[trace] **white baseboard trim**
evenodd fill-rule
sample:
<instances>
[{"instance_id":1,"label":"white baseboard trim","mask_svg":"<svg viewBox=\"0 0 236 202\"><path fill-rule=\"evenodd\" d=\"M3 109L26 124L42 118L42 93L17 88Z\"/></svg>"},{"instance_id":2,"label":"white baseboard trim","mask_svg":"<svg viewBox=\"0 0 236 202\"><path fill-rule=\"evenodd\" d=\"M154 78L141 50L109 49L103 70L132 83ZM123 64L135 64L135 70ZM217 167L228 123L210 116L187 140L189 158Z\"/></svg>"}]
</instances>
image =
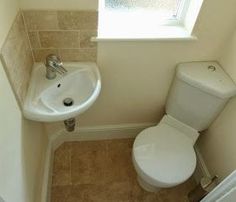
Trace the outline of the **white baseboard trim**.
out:
<instances>
[{"instance_id":1,"label":"white baseboard trim","mask_svg":"<svg viewBox=\"0 0 236 202\"><path fill-rule=\"evenodd\" d=\"M197 145L195 145L195 149L197 160L197 164L196 169L193 176L194 176L195 181L198 183L199 183L202 177L207 177L211 178L212 177L208 169L200 151Z\"/></svg>"},{"instance_id":2,"label":"white baseboard trim","mask_svg":"<svg viewBox=\"0 0 236 202\"><path fill-rule=\"evenodd\" d=\"M110 139L135 138L138 134L139 133L146 128L156 125L156 123L137 123L135 124L130 124L108 125L99 126L85 127L79 127L73 132L68 132L64 129L60 131L53 135L51 139L52 145L53 150L54 150L64 142L69 141L86 141Z\"/></svg>"},{"instance_id":3,"label":"white baseboard trim","mask_svg":"<svg viewBox=\"0 0 236 202\"><path fill-rule=\"evenodd\" d=\"M42 187L41 200L41 202L49 202L50 200L50 196L51 184L52 177L51 179L52 163L53 163L54 153L52 149L52 143L49 141L46 153L45 163L44 167L44 171Z\"/></svg>"}]
</instances>

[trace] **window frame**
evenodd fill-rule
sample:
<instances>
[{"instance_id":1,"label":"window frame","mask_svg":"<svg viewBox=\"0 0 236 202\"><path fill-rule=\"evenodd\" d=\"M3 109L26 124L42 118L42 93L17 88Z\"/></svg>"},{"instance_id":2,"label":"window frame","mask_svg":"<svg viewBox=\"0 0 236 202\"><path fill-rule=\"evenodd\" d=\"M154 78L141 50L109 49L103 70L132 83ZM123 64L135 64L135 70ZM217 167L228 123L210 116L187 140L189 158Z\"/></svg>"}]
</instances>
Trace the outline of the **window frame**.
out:
<instances>
[{"instance_id":1,"label":"window frame","mask_svg":"<svg viewBox=\"0 0 236 202\"><path fill-rule=\"evenodd\" d=\"M156 33L150 34L144 34L139 36L125 35L124 33L113 35L102 30L101 27L107 25L104 25L100 17L105 14L107 13L105 6L105 0L99 0L99 12L98 33L98 37L92 39L92 41L103 41L107 39L108 40L123 40L136 40L140 39L143 40L148 39L146 40L159 39L191 39L195 40L196 38L197 37L190 35L192 34L192 30L195 23L202 4L204 0L185 0L181 1L181 4L178 9L177 12L176 18L166 20L162 23L159 25L155 25L154 23L153 27L156 29ZM196 7L197 12L194 12L198 14L197 15L192 17L191 22L193 25L188 27L191 27L191 31L189 28L187 31L186 20L187 15L189 18L189 13L191 13L190 8L193 9L192 5L190 6L191 3L198 5L198 7ZM195 2L198 1L198 3ZM117 23L120 24L122 23Z\"/></svg>"}]
</instances>

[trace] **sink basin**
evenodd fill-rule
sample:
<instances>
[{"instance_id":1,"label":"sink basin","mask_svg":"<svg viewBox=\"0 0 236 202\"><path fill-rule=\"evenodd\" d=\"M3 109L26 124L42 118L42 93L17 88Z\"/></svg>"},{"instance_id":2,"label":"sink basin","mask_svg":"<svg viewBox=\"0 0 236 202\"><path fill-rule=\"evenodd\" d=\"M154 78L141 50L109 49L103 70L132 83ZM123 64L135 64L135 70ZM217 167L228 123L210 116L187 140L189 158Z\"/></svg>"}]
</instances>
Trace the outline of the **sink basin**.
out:
<instances>
[{"instance_id":1,"label":"sink basin","mask_svg":"<svg viewBox=\"0 0 236 202\"><path fill-rule=\"evenodd\" d=\"M82 113L90 107L94 103L98 96L100 92L101 88L101 80L99 71L97 65L93 63L69 62L71 63L64 63L64 67L69 71L63 75L58 75L54 80L48 80L45 76L45 65L41 63L35 63L34 65L30 82L23 109L24 116L28 119L38 121L47 122L60 121L72 118Z\"/></svg>"}]
</instances>

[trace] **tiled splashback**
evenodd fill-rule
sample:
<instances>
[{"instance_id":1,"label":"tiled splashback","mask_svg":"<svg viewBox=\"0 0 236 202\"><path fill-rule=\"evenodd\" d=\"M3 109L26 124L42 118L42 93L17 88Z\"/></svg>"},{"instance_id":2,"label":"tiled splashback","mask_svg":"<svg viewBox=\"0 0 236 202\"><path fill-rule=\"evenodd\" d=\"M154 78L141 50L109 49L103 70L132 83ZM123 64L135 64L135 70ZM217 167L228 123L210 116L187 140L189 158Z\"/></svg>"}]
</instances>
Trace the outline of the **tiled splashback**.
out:
<instances>
[{"instance_id":1,"label":"tiled splashback","mask_svg":"<svg viewBox=\"0 0 236 202\"><path fill-rule=\"evenodd\" d=\"M57 54L61 57L62 61L96 61L97 55L97 50L96 43L89 42L92 36L96 36L97 30L98 13L95 11L48 11L26 10L18 13L15 20L1 49L1 59L3 63L14 92L21 107L22 106L27 90L33 63L33 61L37 62L44 61L46 56L51 53Z\"/></svg>"},{"instance_id":2,"label":"tiled splashback","mask_svg":"<svg viewBox=\"0 0 236 202\"><path fill-rule=\"evenodd\" d=\"M37 62L45 60L46 55L53 53L57 54L61 57L62 61L96 61L97 53L96 43L89 42L92 36L96 36L97 28L98 15L96 11L52 11L24 10L23 14L27 29L33 53L34 60Z\"/></svg>"},{"instance_id":3,"label":"tiled splashback","mask_svg":"<svg viewBox=\"0 0 236 202\"><path fill-rule=\"evenodd\" d=\"M23 18L21 14L22 13L18 13L14 22L2 47L1 52L1 59L3 63L10 82L12 86L13 90L20 105L22 106L28 86L29 81L32 67L33 63L33 60L27 35L24 24Z\"/></svg>"}]
</instances>

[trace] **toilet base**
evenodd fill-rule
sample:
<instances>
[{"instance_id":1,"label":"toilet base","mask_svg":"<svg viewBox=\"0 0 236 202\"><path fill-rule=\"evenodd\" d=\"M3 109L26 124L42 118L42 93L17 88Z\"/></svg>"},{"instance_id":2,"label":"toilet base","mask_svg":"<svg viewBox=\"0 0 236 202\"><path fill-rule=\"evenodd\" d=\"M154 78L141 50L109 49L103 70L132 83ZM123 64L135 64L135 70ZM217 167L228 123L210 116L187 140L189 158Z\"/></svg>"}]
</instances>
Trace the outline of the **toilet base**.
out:
<instances>
[{"instance_id":1,"label":"toilet base","mask_svg":"<svg viewBox=\"0 0 236 202\"><path fill-rule=\"evenodd\" d=\"M149 192L155 192L155 193L159 191L161 188L155 187L146 182L140 177L138 175L137 180L138 182L141 187L145 190Z\"/></svg>"}]
</instances>

